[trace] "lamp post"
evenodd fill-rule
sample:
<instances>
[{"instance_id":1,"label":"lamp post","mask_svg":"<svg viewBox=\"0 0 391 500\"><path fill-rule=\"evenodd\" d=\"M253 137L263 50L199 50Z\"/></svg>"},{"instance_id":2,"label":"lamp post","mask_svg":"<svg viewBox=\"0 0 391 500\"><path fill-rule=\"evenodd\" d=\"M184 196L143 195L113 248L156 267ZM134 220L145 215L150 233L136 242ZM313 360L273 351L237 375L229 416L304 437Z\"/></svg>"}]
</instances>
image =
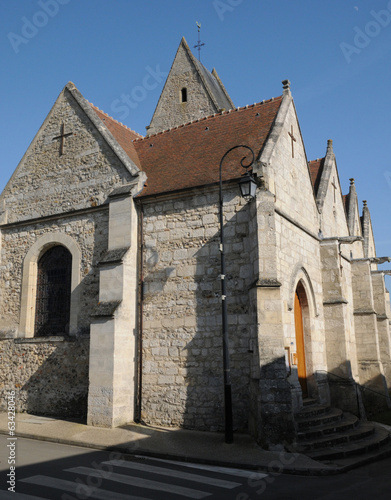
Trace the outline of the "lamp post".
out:
<instances>
[{"instance_id":1,"label":"lamp post","mask_svg":"<svg viewBox=\"0 0 391 500\"><path fill-rule=\"evenodd\" d=\"M241 166L246 169L246 172L239 182L241 193L244 198L254 198L257 185L255 180L248 170L252 165L254 161L254 152L249 146L243 145L238 145L229 149L223 156L220 162L219 175L219 211L220 233L221 274L222 316L223 350L224 389L225 434L225 443L233 443L232 394L229 356L228 323L227 300L225 266L224 235L223 206L222 171L223 161L230 152L238 148L245 148L251 152L251 163L245 164L246 154L240 161Z\"/></svg>"}]
</instances>

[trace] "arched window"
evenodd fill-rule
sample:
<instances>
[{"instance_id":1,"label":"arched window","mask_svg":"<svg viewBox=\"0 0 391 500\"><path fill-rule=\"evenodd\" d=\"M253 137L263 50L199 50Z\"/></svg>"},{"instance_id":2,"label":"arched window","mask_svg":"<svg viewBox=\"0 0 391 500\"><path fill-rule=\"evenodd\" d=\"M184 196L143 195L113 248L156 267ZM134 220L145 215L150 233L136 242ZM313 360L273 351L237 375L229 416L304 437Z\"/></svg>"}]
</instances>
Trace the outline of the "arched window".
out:
<instances>
[{"instance_id":1,"label":"arched window","mask_svg":"<svg viewBox=\"0 0 391 500\"><path fill-rule=\"evenodd\" d=\"M41 257L38 262L36 301L35 316L35 336L67 335L69 332L71 293L72 265L72 255L67 248L61 245L57 245L48 249Z\"/></svg>"},{"instance_id":2,"label":"arched window","mask_svg":"<svg viewBox=\"0 0 391 500\"><path fill-rule=\"evenodd\" d=\"M183 103L187 102L187 88L182 88L181 91L181 103Z\"/></svg>"}]
</instances>

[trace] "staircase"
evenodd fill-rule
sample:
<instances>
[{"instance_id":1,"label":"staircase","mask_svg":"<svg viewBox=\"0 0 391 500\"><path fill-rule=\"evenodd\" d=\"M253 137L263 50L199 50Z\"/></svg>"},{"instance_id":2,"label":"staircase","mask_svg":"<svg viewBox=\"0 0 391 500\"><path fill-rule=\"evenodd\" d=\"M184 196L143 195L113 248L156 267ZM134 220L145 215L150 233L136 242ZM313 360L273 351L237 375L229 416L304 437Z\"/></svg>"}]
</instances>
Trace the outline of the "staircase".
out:
<instances>
[{"instance_id":1,"label":"staircase","mask_svg":"<svg viewBox=\"0 0 391 500\"><path fill-rule=\"evenodd\" d=\"M294 451L304 454L317 461L336 464L341 466L358 465L391 455L391 441L389 432L383 427L375 423L360 420L355 416L339 409L317 404L313 399L303 400L304 406L295 416L296 430L296 440L293 446Z\"/></svg>"}]
</instances>

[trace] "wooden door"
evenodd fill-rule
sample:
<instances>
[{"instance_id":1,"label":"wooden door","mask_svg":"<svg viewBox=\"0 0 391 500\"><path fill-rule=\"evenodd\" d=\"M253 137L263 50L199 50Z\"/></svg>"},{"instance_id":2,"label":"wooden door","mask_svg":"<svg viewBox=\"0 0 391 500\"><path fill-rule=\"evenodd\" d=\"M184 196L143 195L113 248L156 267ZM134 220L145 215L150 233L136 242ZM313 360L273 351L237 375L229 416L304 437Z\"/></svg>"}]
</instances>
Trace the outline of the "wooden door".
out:
<instances>
[{"instance_id":1,"label":"wooden door","mask_svg":"<svg viewBox=\"0 0 391 500\"><path fill-rule=\"evenodd\" d=\"M303 398L308 396L306 371L305 352L304 338L303 321L302 307L297 292L295 295L295 304L294 308L295 324L296 344L297 364L299 382L302 388Z\"/></svg>"}]
</instances>

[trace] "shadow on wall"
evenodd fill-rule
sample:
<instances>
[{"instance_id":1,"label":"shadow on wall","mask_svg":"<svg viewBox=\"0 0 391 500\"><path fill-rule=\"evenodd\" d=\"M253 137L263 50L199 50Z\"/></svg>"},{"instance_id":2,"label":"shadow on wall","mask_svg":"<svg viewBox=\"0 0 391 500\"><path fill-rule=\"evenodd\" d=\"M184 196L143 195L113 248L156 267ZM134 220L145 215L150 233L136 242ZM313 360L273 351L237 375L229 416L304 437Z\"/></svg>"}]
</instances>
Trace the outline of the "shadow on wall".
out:
<instances>
[{"instance_id":1,"label":"shadow on wall","mask_svg":"<svg viewBox=\"0 0 391 500\"><path fill-rule=\"evenodd\" d=\"M211 193L206 195L193 198L193 214L189 216L184 210L180 216L178 210L164 211L166 217L175 219L184 228L171 234L168 243L160 242L155 250L147 247L145 259L145 298L144 307L146 323L151 326L144 330L143 397L142 420L160 425L171 425L200 430L219 431L224 430L224 403L220 261L218 222L218 193ZM252 277L248 231L250 208L246 205L239 206L232 203L237 193L225 192L226 279L227 283L229 339L234 418L234 428L245 432L248 427L251 354L249 290Z\"/></svg>"},{"instance_id":2,"label":"shadow on wall","mask_svg":"<svg viewBox=\"0 0 391 500\"><path fill-rule=\"evenodd\" d=\"M98 215L98 220L89 221L89 231L84 231L84 257L80 271L82 279L75 292L78 298L78 314L77 335L72 337L65 336L63 342L59 336L49 337L39 337L1 340L0 346L3 356L3 362L0 379L6 390L15 390L17 411L49 416L86 418L89 377L89 327L91 319L90 313L98 302L99 286L99 269L97 265L106 251L107 243L106 233L102 228L107 215Z\"/></svg>"},{"instance_id":3,"label":"shadow on wall","mask_svg":"<svg viewBox=\"0 0 391 500\"><path fill-rule=\"evenodd\" d=\"M391 392L391 388L387 386L386 378L380 373L363 384L356 383L352 376L351 364L348 359L344 363L328 372L322 372L327 375L331 399L331 405L352 413L361 418L370 418L383 410L391 409L391 402L390 398Z\"/></svg>"},{"instance_id":4,"label":"shadow on wall","mask_svg":"<svg viewBox=\"0 0 391 500\"><path fill-rule=\"evenodd\" d=\"M75 417L86 420L87 410L88 374L89 338L75 341L53 342L48 341L43 344L14 344L21 363L26 359L27 367L18 367L21 371L21 379L24 371L27 376L33 365L33 359L37 360L33 372L25 383L21 384L16 383L15 387L19 393L16 398L18 406L22 406L24 411L33 414L61 417ZM46 358L40 365L40 359ZM30 349L35 352L27 354ZM25 357L21 351L25 351Z\"/></svg>"}]
</instances>

